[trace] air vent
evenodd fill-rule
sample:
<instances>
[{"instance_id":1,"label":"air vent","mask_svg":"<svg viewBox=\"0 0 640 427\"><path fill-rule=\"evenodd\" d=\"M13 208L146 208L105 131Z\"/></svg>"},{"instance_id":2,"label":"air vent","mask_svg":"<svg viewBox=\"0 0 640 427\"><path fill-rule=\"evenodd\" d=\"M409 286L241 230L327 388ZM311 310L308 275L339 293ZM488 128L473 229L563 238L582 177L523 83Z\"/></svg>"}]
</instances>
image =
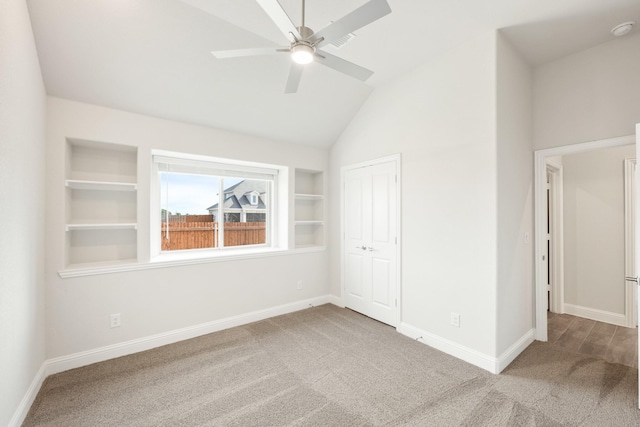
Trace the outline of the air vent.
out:
<instances>
[{"instance_id":1,"label":"air vent","mask_svg":"<svg viewBox=\"0 0 640 427\"><path fill-rule=\"evenodd\" d=\"M331 44L336 47L339 48L343 46L353 38L355 37L355 33L350 33L339 39L334 40Z\"/></svg>"},{"instance_id":2,"label":"air vent","mask_svg":"<svg viewBox=\"0 0 640 427\"><path fill-rule=\"evenodd\" d=\"M343 46L356 36L354 33L349 33L341 38L335 40L331 43L329 43L337 48L341 48ZM331 24L335 21L330 21L330 25Z\"/></svg>"}]
</instances>

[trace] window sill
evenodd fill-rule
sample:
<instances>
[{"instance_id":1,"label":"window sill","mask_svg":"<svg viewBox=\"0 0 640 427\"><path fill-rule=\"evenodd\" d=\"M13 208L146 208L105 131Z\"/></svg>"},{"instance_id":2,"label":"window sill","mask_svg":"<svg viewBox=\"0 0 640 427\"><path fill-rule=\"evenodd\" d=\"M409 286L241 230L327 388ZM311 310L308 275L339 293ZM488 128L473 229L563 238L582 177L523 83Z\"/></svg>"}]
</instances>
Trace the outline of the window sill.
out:
<instances>
[{"instance_id":1,"label":"window sill","mask_svg":"<svg viewBox=\"0 0 640 427\"><path fill-rule=\"evenodd\" d=\"M77 265L71 268L58 271L58 275L63 279L69 278L134 271L202 264L278 256L292 255L304 253L321 252L325 250L326 246L316 246L296 249L282 249L278 248L268 249L241 249L237 250L213 253L210 251L203 251L199 253L165 253L155 257L151 261L147 262L116 263L108 265L103 264L99 265Z\"/></svg>"},{"instance_id":2,"label":"window sill","mask_svg":"<svg viewBox=\"0 0 640 427\"><path fill-rule=\"evenodd\" d=\"M217 249L206 249L184 250L165 252L153 257L150 261L151 264L164 264L168 263L180 265L184 263L196 263L243 259L278 255L288 250L277 248L263 247L241 248L234 248L221 250Z\"/></svg>"}]
</instances>

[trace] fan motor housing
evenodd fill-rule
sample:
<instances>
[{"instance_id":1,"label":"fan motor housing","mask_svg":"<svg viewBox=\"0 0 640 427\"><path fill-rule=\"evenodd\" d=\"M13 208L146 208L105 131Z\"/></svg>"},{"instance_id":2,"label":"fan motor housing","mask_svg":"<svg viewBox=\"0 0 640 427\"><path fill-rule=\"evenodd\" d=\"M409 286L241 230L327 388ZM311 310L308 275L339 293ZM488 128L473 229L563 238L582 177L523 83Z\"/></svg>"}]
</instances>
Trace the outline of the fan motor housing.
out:
<instances>
[{"instance_id":1,"label":"fan motor housing","mask_svg":"<svg viewBox=\"0 0 640 427\"><path fill-rule=\"evenodd\" d=\"M302 40L306 40L311 37L314 33L314 31L308 27L304 26L299 26L301 27L297 27L298 32L299 32L302 39Z\"/></svg>"}]
</instances>

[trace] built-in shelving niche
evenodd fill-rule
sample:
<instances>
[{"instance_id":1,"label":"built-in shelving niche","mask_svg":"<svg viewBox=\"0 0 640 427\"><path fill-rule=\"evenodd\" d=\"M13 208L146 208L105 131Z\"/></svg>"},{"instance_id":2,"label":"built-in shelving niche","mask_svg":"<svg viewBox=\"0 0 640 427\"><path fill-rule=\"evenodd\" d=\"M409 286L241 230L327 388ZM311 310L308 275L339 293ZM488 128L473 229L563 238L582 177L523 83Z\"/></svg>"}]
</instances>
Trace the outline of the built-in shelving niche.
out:
<instances>
[{"instance_id":1,"label":"built-in shelving niche","mask_svg":"<svg viewBox=\"0 0 640 427\"><path fill-rule=\"evenodd\" d=\"M66 269L72 269L136 262L137 256L137 148L131 146L74 139L67 139L66 175L64 184L66 188Z\"/></svg>"},{"instance_id":2,"label":"built-in shelving niche","mask_svg":"<svg viewBox=\"0 0 640 427\"><path fill-rule=\"evenodd\" d=\"M318 171L302 169L296 169L295 174L295 248L317 247L321 247L325 245L325 229L324 225L325 217L325 208L324 175L323 171Z\"/></svg>"}]
</instances>

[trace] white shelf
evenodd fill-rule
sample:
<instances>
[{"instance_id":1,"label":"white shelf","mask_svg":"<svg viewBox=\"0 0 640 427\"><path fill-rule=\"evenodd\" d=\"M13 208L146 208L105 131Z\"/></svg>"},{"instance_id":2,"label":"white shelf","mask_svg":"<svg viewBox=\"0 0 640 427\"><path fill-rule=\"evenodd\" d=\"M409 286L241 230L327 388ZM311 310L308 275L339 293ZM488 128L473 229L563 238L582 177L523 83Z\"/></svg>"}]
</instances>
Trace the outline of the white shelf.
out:
<instances>
[{"instance_id":1,"label":"white shelf","mask_svg":"<svg viewBox=\"0 0 640 427\"><path fill-rule=\"evenodd\" d=\"M73 180L69 179L65 181L66 187L77 190L87 190L110 191L137 191L137 184L133 183L115 182L98 181L80 180Z\"/></svg>"},{"instance_id":2,"label":"white shelf","mask_svg":"<svg viewBox=\"0 0 640 427\"><path fill-rule=\"evenodd\" d=\"M79 223L73 224L66 224L66 231L83 230L107 230L128 229L137 230L137 223Z\"/></svg>"},{"instance_id":3,"label":"white shelf","mask_svg":"<svg viewBox=\"0 0 640 427\"><path fill-rule=\"evenodd\" d=\"M298 200L323 200L324 196L323 195L315 194L295 194L295 199Z\"/></svg>"},{"instance_id":4,"label":"white shelf","mask_svg":"<svg viewBox=\"0 0 640 427\"><path fill-rule=\"evenodd\" d=\"M125 271L134 267L138 264L137 259L124 259L124 260L96 262L92 262L72 264L68 265L65 270L62 270L57 273L63 278L89 275L92 273L96 274L121 271L125 268Z\"/></svg>"}]
</instances>

